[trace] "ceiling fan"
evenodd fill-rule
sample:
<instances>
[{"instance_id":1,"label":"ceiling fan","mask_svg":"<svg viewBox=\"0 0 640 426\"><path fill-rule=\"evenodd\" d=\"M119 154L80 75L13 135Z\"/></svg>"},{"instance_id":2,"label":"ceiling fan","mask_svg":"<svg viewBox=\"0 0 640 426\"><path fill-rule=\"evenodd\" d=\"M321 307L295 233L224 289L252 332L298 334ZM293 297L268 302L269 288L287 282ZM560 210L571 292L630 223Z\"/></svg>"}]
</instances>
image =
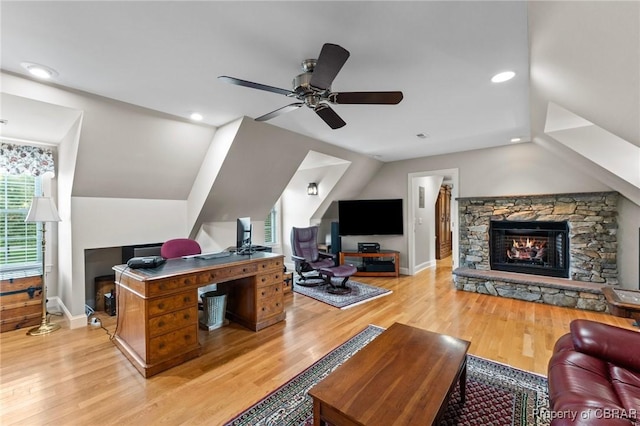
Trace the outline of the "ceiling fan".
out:
<instances>
[{"instance_id":1,"label":"ceiling fan","mask_svg":"<svg viewBox=\"0 0 640 426\"><path fill-rule=\"evenodd\" d=\"M331 92L331 84L349 57L350 53L340 45L325 43L322 48L318 59L307 59L302 62L303 73L295 77L292 84L294 90L288 90L227 76L218 76L220 80L233 84L280 94L297 99L298 101L256 118L255 121L265 121L305 105L315 111L318 116L333 129L340 128L347 124L328 104L385 104L389 105L398 104L403 98L402 91L368 92Z\"/></svg>"}]
</instances>

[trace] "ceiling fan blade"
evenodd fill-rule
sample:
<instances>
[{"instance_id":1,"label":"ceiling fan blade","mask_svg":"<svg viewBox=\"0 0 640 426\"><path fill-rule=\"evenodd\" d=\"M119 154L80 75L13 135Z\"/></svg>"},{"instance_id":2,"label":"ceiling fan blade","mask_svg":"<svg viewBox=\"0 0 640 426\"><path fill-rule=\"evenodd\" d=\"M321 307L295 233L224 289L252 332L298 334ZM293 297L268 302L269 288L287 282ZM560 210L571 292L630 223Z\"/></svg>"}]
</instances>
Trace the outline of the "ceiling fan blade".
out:
<instances>
[{"instance_id":1,"label":"ceiling fan blade","mask_svg":"<svg viewBox=\"0 0 640 426\"><path fill-rule=\"evenodd\" d=\"M267 91L284 95L288 96L291 95L295 95L295 93L290 90L284 89L253 82L235 78L227 76L219 76L218 79L225 82L236 85Z\"/></svg>"},{"instance_id":2,"label":"ceiling fan blade","mask_svg":"<svg viewBox=\"0 0 640 426\"><path fill-rule=\"evenodd\" d=\"M323 45L323 46L312 74L310 85L315 88L324 90L330 88L331 85L336 76L347 60L350 54L347 50L338 45L327 43Z\"/></svg>"},{"instance_id":3,"label":"ceiling fan blade","mask_svg":"<svg viewBox=\"0 0 640 426\"><path fill-rule=\"evenodd\" d=\"M266 114L255 119L255 121L266 121L280 115L296 109L304 105L304 103L300 102L298 103L294 103L283 107Z\"/></svg>"},{"instance_id":4,"label":"ceiling fan blade","mask_svg":"<svg viewBox=\"0 0 640 426\"><path fill-rule=\"evenodd\" d=\"M332 108L325 104L319 104L314 110L332 129L337 129L342 127L346 125L346 124L336 112Z\"/></svg>"},{"instance_id":5,"label":"ceiling fan blade","mask_svg":"<svg viewBox=\"0 0 640 426\"><path fill-rule=\"evenodd\" d=\"M332 93L329 97L330 102L338 104L398 104L403 98L403 93L400 91L390 91L386 92L346 92Z\"/></svg>"}]
</instances>

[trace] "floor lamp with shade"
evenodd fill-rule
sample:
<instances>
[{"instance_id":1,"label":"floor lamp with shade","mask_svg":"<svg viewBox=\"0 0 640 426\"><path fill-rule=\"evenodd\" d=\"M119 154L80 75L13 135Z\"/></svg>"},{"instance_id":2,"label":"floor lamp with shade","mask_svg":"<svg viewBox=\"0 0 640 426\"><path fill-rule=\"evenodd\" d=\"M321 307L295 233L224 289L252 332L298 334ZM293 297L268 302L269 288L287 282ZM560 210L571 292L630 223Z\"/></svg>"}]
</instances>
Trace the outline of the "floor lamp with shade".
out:
<instances>
[{"instance_id":1,"label":"floor lamp with shade","mask_svg":"<svg viewBox=\"0 0 640 426\"><path fill-rule=\"evenodd\" d=\"M42 316L40 326L29 330L27 334L32 336L48 334L60 328L60 324L50 323L48 322L46 302L47 304L47 294L45 266L45 256L46 250L45 231L45 222L57 222L61 221L54 203L52 199L48 197L34 197L25 222L42 222Z\"/></svg>"}]
</instances>

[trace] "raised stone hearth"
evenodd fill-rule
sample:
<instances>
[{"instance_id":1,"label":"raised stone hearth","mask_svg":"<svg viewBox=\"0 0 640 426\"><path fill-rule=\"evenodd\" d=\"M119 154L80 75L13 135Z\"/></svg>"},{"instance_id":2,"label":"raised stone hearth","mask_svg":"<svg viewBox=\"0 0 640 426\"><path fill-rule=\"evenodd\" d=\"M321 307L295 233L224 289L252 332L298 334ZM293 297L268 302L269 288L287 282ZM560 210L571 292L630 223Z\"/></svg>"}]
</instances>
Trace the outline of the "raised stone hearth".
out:
<instances>
[{"instance_id":1,"label":"raised stone hearth","mask_svg":"<svg viewBox=\"0 0 640 426\"><path fill-rule=\"evenodd\" d=\"M614 192L599 193L562 194L548 195L465 198L458 199L459 213L459 239L460 267L453 272L457 290L477 292L530 301L597 311L605 311L607 306L601 291L603 285L618 285L617 256L617 208L618 194ZM547 277L539 275L492 271L490 265L489 228L491 220L569 222L569 279Z\"/></svg>"},{"instance_id":2,"label":"raised stone hearth","mask_svg":"<svg viewBox=\"0 0 640 426\"><path fill-rule=\"evenodd\" d=\"M454 272L457 289L472 292L516 299L539 303L603 312L608 310L608 305L602 291L602 285L559 278L499 271L488 271L465 268L457 268Z\"/></svg>"}]
</instances>

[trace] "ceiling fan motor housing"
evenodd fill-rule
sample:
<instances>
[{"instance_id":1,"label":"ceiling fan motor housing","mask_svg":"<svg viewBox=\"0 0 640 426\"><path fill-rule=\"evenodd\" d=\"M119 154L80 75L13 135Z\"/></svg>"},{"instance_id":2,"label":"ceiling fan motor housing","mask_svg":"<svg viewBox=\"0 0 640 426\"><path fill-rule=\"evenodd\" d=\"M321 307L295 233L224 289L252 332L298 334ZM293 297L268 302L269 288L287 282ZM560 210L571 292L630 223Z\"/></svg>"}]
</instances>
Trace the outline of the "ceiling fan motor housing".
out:
<instances>
[{"instance_id":1,"label":"ceiling fan motor housing","mask_svg":"<svg viewBox=\"0 0 640 426\"><path fill-rule=\"evenodd\" d=\"M330 92L330 88L323 91L317 89L311 86L310 83L313 73L310 71L298 75L294 78L292 83L294 92L296 93L296 98L305 102L306 105L311 108L315 108L323 98L323 94ZM308 61L313 61L315 66L315 60L307 60ZM305 61L302 66L306 63Z\"/></svg>"},{"instance_id":2,"label":"ceiling fan motor housing","mask_svg":"<svg viewBox=\"0 0 640 426\"><path fill-rule=\"evenodd\" d=\"M310 84L313 74L312 72L306 72L296 76L293 80L292 84L293 86L293 91L299 95L303 95L311 93L320 93L321 91L317 89L312 87Z\"/></svg>"}]
</instances>

